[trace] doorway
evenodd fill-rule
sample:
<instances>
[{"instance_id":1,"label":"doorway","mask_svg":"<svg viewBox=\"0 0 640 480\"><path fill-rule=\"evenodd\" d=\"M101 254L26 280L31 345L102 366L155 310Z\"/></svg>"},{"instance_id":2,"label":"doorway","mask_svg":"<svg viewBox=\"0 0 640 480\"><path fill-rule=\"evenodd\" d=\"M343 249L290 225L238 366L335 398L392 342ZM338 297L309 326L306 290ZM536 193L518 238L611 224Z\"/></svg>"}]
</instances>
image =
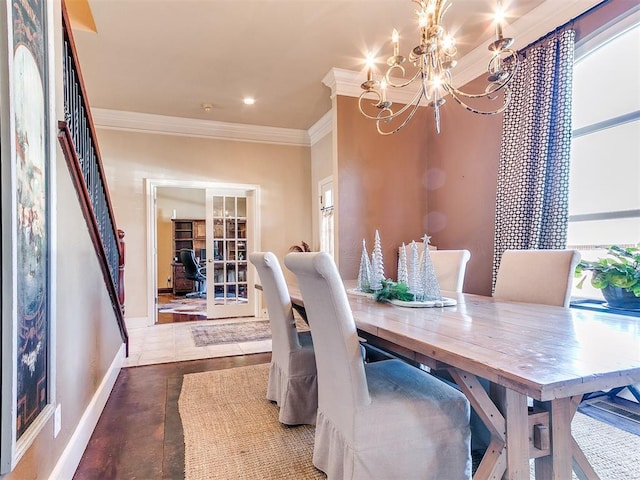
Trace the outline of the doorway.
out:
<instances>
[{"instance_id":1,"label":"doorway","mask_svg":"<svg viewBox=\"0 0 640 480\"><path fill-rule=\"evenodd\" d=\"M185 249L194 251L196 262L204 268L206 256L205 205L205 189L166 186L156 188L156 200L157 258L156 266L157 284L156 324L186 322L207 319L207 311L206 296L198 293L199 284L186 276L185 268L180 257L180 251Z\"/></svg>"},{"instance_id":2,"label":"doorway","mask_svg":"<svg viewBox=\"0 0 640 480\"><path fill-rule=\"evenodd\" d=\"M259 233L256 227L259 223L259 210L257 209L258 185L231 184L170 180L156 180L146 179L147 210L147 326L155 325L158 320L158 291L172 293L178 280L174 271L176 260L174 237L175 222L182 220L189 220L204 227L206 219L212 219L212 214L208 213L207 198L212 199L214 195L227 195L231 194L244 195L248 200L244 221L246 225L246 230L254 233L247 239L244 247L250 252L259 248ZM206 220L207 229L197 228L204 237L196 239L194 231L191 237L198 246L196 254L202 265L213 265L213 223ZM224 316L256 316L257 309L250 269L246 267L240 277L245 280L243 288L246 293L241 312L229 312ZM206 282L208 292L206 297L207 311L214 302L215 296L213 286L214 282Z\"/></svg>"}]
</instances>

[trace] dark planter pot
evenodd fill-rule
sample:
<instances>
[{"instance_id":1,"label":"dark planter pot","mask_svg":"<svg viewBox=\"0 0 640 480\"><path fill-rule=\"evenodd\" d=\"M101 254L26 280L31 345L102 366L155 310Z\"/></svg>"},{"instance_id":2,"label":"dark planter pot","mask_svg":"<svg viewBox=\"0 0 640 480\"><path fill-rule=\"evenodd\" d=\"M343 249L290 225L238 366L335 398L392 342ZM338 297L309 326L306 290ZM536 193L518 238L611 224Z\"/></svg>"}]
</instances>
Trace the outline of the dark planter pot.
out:
<instances>
[{"instance_id":1,"label":"dark planter pot","mask_svg":"<svg viewBox=\"0 0 640 480\"><path fill-rule=\"evenodd\" d=\"M634 293L624 290L619 287L609 286L602 289L603 295L609 307L614 308L640 311L640 297L636 297Z\"/></svg>"}]
</instances>

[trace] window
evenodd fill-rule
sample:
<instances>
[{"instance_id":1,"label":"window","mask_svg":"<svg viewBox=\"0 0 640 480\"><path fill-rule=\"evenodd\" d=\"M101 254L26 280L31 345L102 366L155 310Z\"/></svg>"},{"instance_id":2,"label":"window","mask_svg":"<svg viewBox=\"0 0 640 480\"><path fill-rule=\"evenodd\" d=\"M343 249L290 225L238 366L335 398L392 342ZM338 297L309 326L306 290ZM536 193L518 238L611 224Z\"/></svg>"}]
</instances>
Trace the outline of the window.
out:
<instances>
[{"instance_id":1,"label":"window","mask_svg":"<svg viewBox=\"0 0 640 480\"><path fill-rule=\"evenodd\" d=\"M635 15L608 29L596 37L577 46L574 70L572 162L570 184L568 246L579 250L584 259L592 260L606 254L606 246L613 244L634 245L640 242L640 87L640 17ZM573 289L575 297L602 298L600 290L593 288L587 280L582 289Z\"/></svg>"}]
</instances>

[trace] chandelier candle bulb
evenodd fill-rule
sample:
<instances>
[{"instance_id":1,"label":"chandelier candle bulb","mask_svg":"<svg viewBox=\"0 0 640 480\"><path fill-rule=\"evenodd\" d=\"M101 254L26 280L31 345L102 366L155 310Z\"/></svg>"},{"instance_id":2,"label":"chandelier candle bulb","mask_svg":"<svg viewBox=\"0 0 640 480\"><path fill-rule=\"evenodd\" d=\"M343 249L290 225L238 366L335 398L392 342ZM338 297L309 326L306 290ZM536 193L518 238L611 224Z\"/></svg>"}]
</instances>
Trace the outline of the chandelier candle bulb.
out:
<instances>
[{"instance_id":1,"label":"chandelier candle bulb","mask_svg":"<svg viewBox=\"0 0 640 480\"><path fill-rule=\"evenodd\" d=\"M397 57L399 54L399 35L395 27L392 33L392 39L394 51L394 57Z\"/></svg>"},{"instance_id":2,"label":"chandelier candle bulb","mask_svg":"<svg viewBox=\"0 0 640 480\"><path fill-rule=\"evenodd\" d=\"M503 33L502 24L504 20L504 12L500 0L498 0L497 7L495 14L496 31L497 39L500 40L503 38Z\"/></svg>"}]
</instances>

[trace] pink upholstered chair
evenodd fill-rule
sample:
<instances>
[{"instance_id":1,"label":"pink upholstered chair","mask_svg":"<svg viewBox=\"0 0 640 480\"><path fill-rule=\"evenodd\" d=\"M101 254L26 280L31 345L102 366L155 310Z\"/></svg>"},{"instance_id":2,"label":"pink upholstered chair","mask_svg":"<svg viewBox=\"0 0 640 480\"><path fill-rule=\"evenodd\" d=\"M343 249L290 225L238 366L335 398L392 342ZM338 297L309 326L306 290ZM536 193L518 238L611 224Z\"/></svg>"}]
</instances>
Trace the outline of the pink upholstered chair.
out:
<instances>
[{"instance_id":1,"label":"pink upholstered chair","mask_svg":"<svg viewBox=\"0 0 640 480\"><path fill-rule=\"evenodd\" d=\"M267 306L272 335L272 358L267 389L267 399L275 402L279 407L279 421L286 425L307 424L315 424L317 411L317 378L313 343L309 332L297 332L290 297L281 268L276 256L270 252L256 252L249 255L250 261L257 269Z\"/></svg>"},{"instance_id":2,"label":"pink upholstered chair","mask_svg":"<svg viewBox=\"0 0 640 480\"><path fill-rule=\"evenodd\" d=\"M462 393L432 376L397 359L385 360L366 364L362 361L356 328L344 286L331 256L323 252L307 253L290 253L285 256L285 264L297 277L313 338L318 372L318 409L313 458L314 465L325 473L330 480L414 479L429 480L458 480L471 478L469 403Z\"/></svg>"}]
</instances>

